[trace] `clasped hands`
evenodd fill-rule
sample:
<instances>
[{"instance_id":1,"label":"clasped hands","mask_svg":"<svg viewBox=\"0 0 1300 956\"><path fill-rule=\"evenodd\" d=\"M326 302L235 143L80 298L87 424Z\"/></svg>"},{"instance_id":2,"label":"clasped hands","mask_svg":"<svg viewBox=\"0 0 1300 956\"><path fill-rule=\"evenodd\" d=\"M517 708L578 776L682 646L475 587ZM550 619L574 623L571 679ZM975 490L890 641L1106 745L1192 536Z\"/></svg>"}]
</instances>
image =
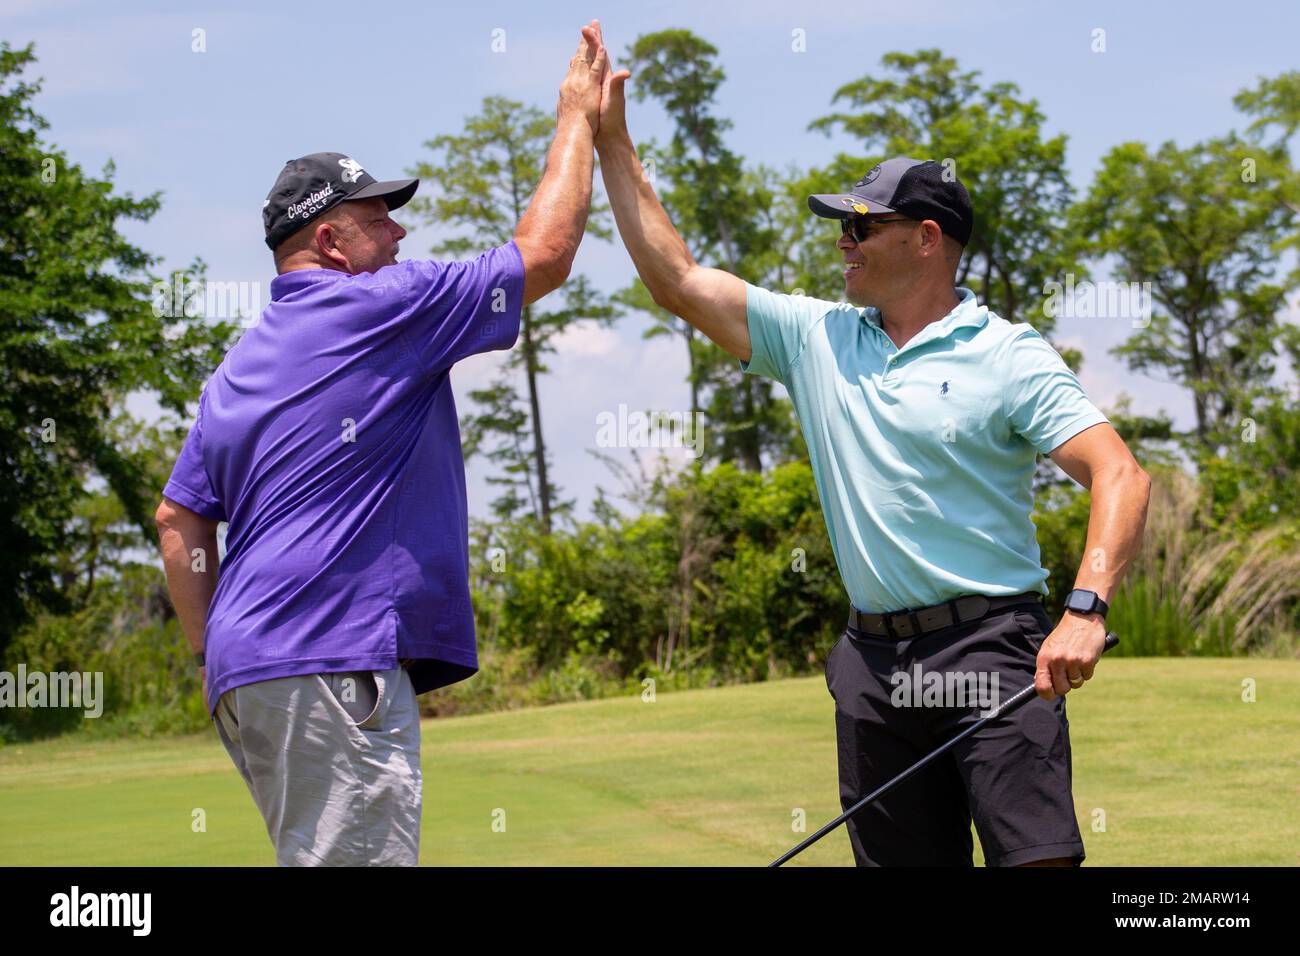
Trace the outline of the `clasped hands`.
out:
<instances>
[{"instance_id":1,"label":"clasped hands","mask_svg":"<svg viewBox=\"0 0 1300 956\"><path fill-rule=\"evenodd\" d=\"M561 123L574 118L582 118L588 124L595 142L606 141L626 132L624 84L631 74L628 70L614 70L605 46L599 21L595 20L582 28L582 37L561 87L557 109L557 121Z\"/></svg>"}]
</instances>

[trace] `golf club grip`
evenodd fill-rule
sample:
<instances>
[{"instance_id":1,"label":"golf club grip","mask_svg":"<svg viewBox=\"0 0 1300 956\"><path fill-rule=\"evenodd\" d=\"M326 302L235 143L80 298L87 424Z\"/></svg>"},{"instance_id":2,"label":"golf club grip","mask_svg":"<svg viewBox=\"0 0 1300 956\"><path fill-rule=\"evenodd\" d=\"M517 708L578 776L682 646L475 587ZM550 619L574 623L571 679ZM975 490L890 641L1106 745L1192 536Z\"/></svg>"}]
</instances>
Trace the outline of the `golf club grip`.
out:
<instances>
[{"instance_id":1,"label":"golf club grip","mask_svg":"<svg viewBox=\"0 0 1300 956\"><path fill-rule=\"evenodd\" d=\"M896 776L767 866L771 868L779 867L846 821L866 806L883 796L887 791L950 749L963 739L973 734L990 722L1010 713L1037 696L1035 684L1031 683L1019 691L989 714ZM1119 644L1119 636L1113 632L1107 632L1102 649L1103 654Z\"/></svg>"}]
</instances>

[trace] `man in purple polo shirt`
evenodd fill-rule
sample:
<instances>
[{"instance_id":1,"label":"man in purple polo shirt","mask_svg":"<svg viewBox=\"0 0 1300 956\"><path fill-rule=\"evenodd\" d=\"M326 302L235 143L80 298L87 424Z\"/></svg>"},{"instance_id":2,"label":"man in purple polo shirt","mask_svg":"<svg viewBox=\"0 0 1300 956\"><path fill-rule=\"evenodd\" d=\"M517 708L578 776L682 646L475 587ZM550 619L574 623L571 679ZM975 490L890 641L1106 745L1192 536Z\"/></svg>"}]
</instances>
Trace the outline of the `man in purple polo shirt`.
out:
<instances>
[{"instance_id":1,"label":"man in purple polo shirt","mask_svg":"<svg viewBox=\"0 0 1300 956\"><path fill-rule=\"evenodd\" d=\"M388 214L414 196L418 180L377 181L352 156L314 153L288 162L263 206L266 241L277 261L269 306L226 356L200 395L197 418L166 485L157 517L169 591L197 662L215 727L262 813L280 865L415 865L418 861L421 791L417 694L466 678L478 668L468 580L468 537L464 469L449 370L462 357L514 346L523 307L558 287L567 276L584 230L590 202L594 139L606 60L592 25L587 27L560 91L556 130L543 178L511 242L468 262L396 261L403 230ZM217 574L216 528L228 521L226 555Z\"/></svg>"}]
</instances>

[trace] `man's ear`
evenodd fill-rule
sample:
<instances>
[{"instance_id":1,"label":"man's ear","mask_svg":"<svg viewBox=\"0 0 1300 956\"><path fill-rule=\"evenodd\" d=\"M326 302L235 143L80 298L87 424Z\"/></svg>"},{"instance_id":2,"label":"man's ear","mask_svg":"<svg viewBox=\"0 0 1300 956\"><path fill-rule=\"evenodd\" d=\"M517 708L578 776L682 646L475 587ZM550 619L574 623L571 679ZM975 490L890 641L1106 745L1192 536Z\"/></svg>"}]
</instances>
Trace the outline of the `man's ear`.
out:
<instances>
[{"instance_id":1,"label":"man's ear","mask_svg":"<svg viewBox=\"0 0 1300 956\"><path fill-rule=\"evenodd\" d=\"M925 256L940 255L944 254L945 236L937 222L927 219L922 222L922 229L923 237L921 251Z\"/></svg>"},{"instance_id":2,"label":"man's ear","mask_svg":"<svg viewBox=\"0 0 1300 956\"><path fill-rule=\"evenodd\" d=\"M337 223L327 220L320 223L316 226L314 237L317 249L322 256L338 265L345 271L351 273L351 268L347 256L340 248L339 243L345 232Z\"/></svg>"}]
</instances>

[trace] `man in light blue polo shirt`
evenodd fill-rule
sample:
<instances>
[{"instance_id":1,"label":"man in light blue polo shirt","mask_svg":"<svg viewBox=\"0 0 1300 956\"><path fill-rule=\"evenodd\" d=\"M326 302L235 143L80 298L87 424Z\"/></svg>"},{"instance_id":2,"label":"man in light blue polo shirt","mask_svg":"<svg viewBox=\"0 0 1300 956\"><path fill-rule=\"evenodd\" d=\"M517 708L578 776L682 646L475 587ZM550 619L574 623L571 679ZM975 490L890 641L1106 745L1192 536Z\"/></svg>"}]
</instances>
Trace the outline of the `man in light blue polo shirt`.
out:
<instances>
[{"instance_id":1,"label":"man in light blue polo shirt","mask_svg":"<svg viewBox=\"0 0 1300 956\"><path fill-rule=\"evenodd\" d=\"M989 865L1072 865L1085 856L1073 806L1064 695L1091 678L1104 644L1106 604L1139 546L1150 481L1057 353L1027 324L1010 325L955 285L956 270L975 223L966 188L937 163L900 157L876 165L849 193L809 197L813 213L840 221L846 303L775 293L695 262L646 180L626 125L623 86L630 74L610 67L595 146L621 237L655 303L686 320L741 361L743 370L777 379L787 387L801 423L838 566L851 602L849 627L827 659L827 684L835 701L842 805L846 808L951 738L980 716L974 709L892 695L900 676L972 672L1000 679L1008 693L1034 680L1041 698L976 734L849 821L849 836L858 865L972 865L972 818ZM1041 604L1047 581L1031 520L1033 471L1040 452L1093 492L1086 550L1063 620L1053 626Z\"/></svg>"},{"instance_id":2,"label":"man in light blue polo shirt","mask_svg":"<svg viewBox=\"0 0 1300 956\"><path fill-rule=\"evenodd\" d=\"M848 594L856 608L884 611L928 606L961 594L1012 595L1047 590L1033 523L1031 485L1037 453L1046 454L1076 434L1107 419L1088 399L1059 354L1029 325L1012 325L978 304L971 290L956 288L957 306L898 347L882 327L879 310L772 292L745 283L753 356L742 368L781 381L789 391L805 433L832 545Z\"/></svg>"}]
</instances>

